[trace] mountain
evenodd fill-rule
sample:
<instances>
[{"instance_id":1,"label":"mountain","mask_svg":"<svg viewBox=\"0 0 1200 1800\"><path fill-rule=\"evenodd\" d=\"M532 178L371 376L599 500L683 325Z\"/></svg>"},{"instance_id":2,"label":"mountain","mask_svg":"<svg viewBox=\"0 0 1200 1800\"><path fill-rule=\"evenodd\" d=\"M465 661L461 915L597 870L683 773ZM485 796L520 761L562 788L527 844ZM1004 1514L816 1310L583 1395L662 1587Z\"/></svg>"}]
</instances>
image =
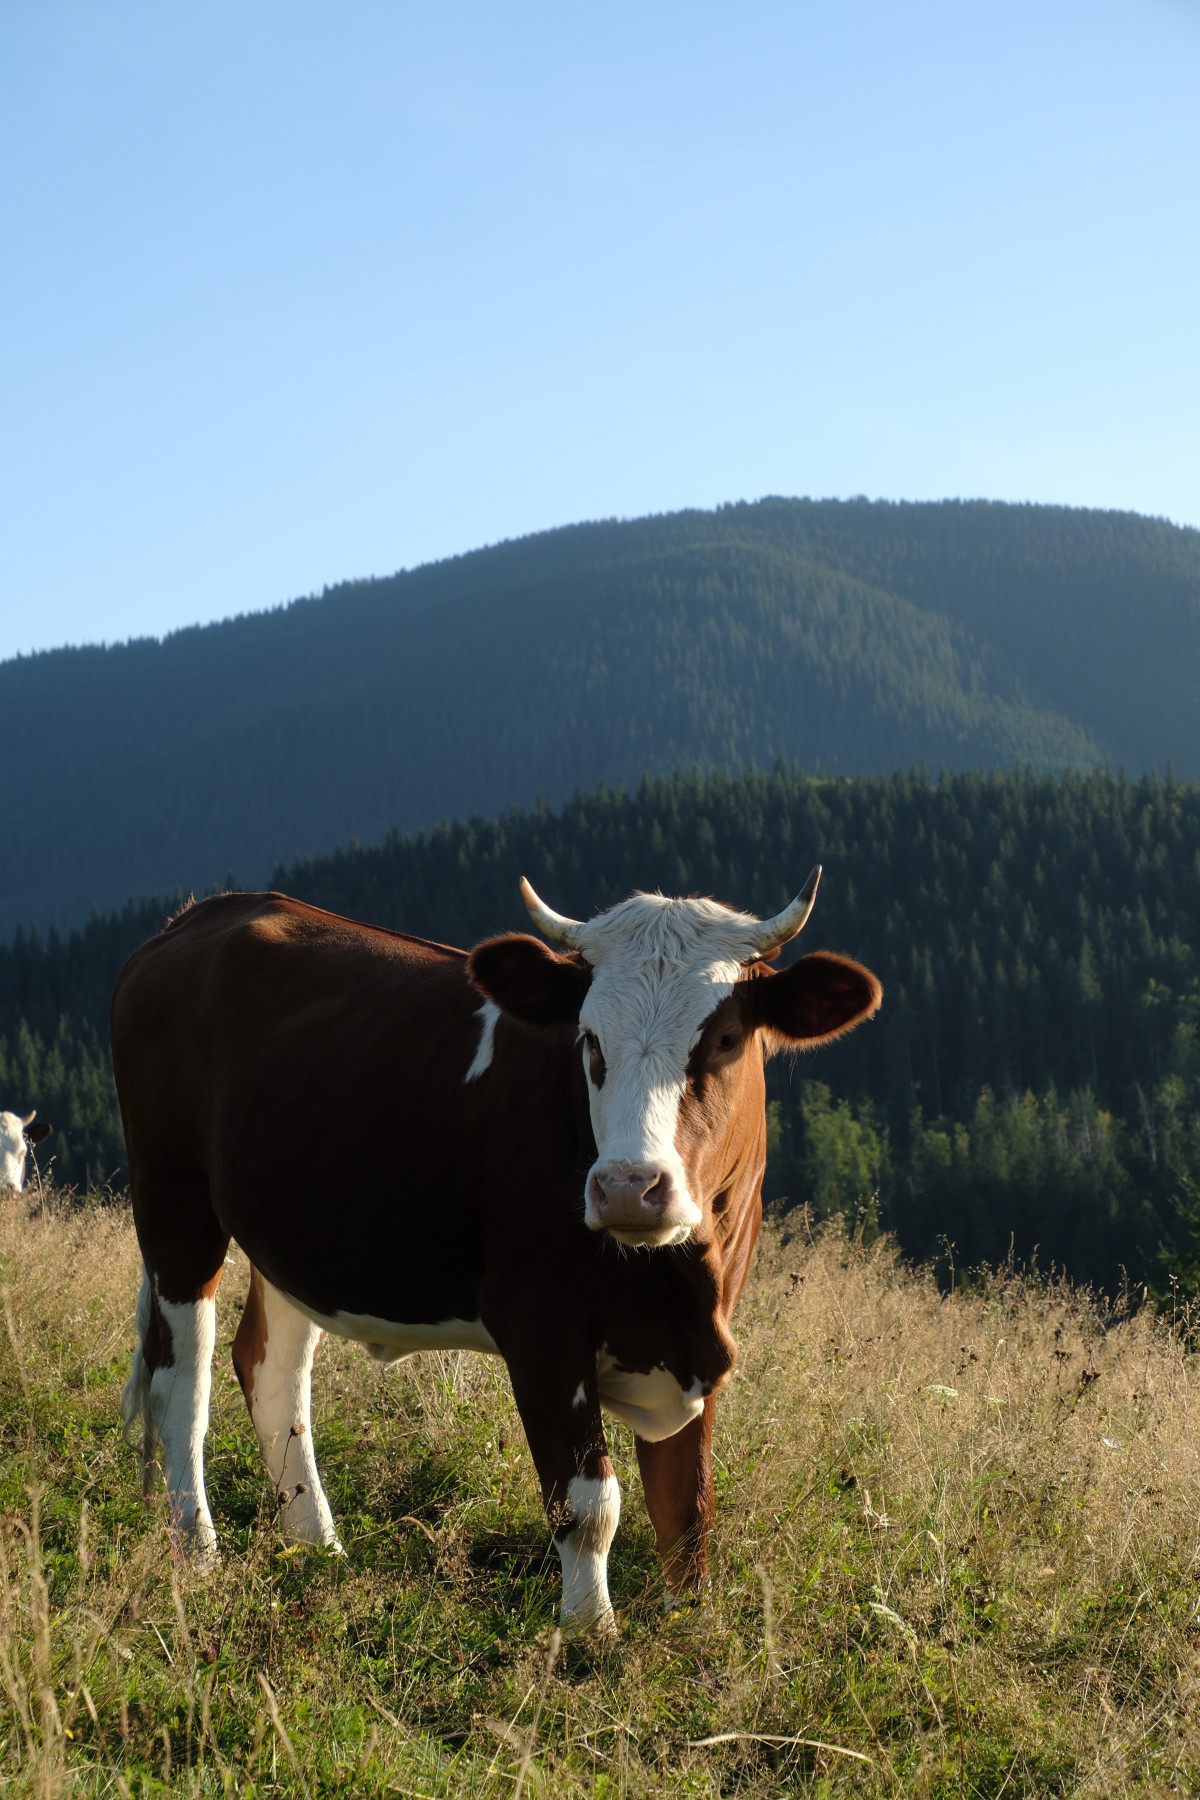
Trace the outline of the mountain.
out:
<instances>
[{"instance_id":1,"label":"mountain","mask_svg":"<svg viewBox=\"0 0 1200 1800\"><path fill-rule=\"evenodd\" d=\"M232 871L245 883L261 882L278 860L505 808L684 766L732 769L784 759L810 770L873 773L924 762L934 768L1164 766L1200 777L1200 532L1131 514L974 502L907 504L772 499L705 512L567 527L164 639L51 651L0 663L9 854L0 870L0 933L24 919L67 926L134 893L207 886Z\"/></svg>"}]
</instances>

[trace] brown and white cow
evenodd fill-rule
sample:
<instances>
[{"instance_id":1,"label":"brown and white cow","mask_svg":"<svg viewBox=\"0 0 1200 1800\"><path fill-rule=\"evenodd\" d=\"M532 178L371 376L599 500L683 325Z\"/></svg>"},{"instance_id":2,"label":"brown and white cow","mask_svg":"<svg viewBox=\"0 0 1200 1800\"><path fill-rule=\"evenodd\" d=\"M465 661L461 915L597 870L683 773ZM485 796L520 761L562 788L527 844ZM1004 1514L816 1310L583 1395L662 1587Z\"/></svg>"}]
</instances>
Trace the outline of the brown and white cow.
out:
<instances>
[{"instance_id":1,"label":"brown and white cow","mask_svg":"<svg viewBox=\"0 0 1200 1800\"><path fill-rule=\"evenodd\" d=\"M23 1189L26 1172L28 1150L44 1140L52 1130L51 1124L43 1122L35 1124L36 1113L35 1109L24 1117L8 1111L0 1112L0 1187L7 1185L20 1193Z\"/></svg>"},{"instance_id":2,"label":"brown and white cow","mask_svg":"<svg viewBox=\"0 0 1200 1800\"><path fill-rule=\"evenodd\" d=\"M323 1330L360 1341L384 1362L433 1347L495 1352L506 1360L563 1568L563 1623L613 1628L606 1567L620 1502L601 1417L605 1409L632 1426L647 1505L665 1565L668 1596L703 1579L713 1506L710 1447L715 1397L736 1361L729 1322L759 1229L766 1140L764 1058L779 1048L822 1044L873 1014L881 1000L880 983L857 963L822 952L776 974L764 962L805 923L820 870L790 908L766 924L707 899L638 894L583 924L559 917L521 883L530 915L558 950L529 935L503 935L466 952L346 920L277 894L217 896L190 907L124 965L112 999L112 1043L144 1269L134 1370L124 1396L127 1424L142 1418L147 1469L159 1438L175 1531L200 1556L216 1551L203 1471L217 1289L231 1237L254 1267L233 1355L289 1539L334 1547L338 1541L312 1449L309 1374Z\"/></svg>"}]
</instances>

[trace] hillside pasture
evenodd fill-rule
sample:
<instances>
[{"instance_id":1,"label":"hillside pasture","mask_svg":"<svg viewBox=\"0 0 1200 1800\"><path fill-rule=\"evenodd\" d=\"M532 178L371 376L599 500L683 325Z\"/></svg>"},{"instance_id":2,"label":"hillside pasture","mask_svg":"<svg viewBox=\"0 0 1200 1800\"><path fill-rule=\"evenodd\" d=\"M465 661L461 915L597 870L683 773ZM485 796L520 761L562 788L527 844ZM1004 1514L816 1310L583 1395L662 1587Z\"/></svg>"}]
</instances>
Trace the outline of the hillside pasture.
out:
<instances>
[{"instance_id":1,"label":"hillside pasture","mask_svg":"<svg viewBox=\"0 0 1200 1800\"><path fill-rule=\"evenodd\" d=\"M885 1239L866 1247L834 1227L768 1229L738 1316L743 1359L718 1412L714 1583L703 1603L662 1615L661 1584L627 1431L611 1431L625 1509L611 1561L618 1642L557 1640L558 1579L529 1458L501 1364L467 1354L426 1355L384 1370L351 1345L328 1341L317 1363L314 1412L318 1448L346 1557L284 1547L228 1353L248 1270L238 1254L224 1276L208 1477L224 1558L206 1575L171 1558L161 1498L143 1510L137 1457L119 1435L119 1394L128 1366L139 1261L128 1210L28 1194L0 1199L0 1777L9 1795L151 1795L644 1796L1164 1794L1191 1791L1200 1769L1200 1370L1188 1348L1187 1322L1007 1273L941 1294L929 1274L904 1268Z\"/></svg>"}]
</instances>

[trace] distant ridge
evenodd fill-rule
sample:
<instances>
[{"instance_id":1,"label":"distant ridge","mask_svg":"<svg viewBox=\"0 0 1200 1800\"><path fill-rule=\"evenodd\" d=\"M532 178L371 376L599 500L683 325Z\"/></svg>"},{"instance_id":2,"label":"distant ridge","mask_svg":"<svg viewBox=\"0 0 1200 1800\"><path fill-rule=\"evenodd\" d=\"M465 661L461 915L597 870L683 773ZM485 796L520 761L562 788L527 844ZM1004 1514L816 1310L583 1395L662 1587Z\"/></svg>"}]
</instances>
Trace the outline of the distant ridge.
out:
<instances>
[{"instance_id":1,"label":"distant ridge","mask_svg":"<svg viewBox=\"0 0 1200 1800\"><path fill-rule=\"evenodd\" d=\"M286 608L114 647L57 650L0 664L9 853L0 869L0 933L22 920L64 926L137 893L265 878L278 860L507 807L674 768L768 766L781 757L810 770L874 773L901 767L1166 767L1200 777L1200 532L1132 514L969 501L928 504L773 499L715 510L561 528L379 580L350 583Z\"/></svg>"}]
</instances>

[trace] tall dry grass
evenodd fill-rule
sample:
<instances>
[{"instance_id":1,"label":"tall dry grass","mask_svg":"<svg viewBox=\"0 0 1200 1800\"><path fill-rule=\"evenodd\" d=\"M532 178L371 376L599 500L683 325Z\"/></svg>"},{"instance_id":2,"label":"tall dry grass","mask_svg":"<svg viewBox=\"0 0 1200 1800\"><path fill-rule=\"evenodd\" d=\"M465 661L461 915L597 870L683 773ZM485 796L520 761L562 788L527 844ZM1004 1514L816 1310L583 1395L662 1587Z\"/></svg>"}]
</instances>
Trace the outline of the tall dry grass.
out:
<instances>
[{"instance_id":1,"label":"tall dry grass","mask_svg":"<svg viewBox=\"0 0 1200 1800\"><path fill-rule=\"evenodd\" d=\"M227 1351L245 1282L244 1265L227 1271L210 1449L210 1492L226 1556L211 1576L172 1562L162 1508L144 1515L136 1460L117 1429L139 1265L127 1211L7 1198L0 1205L0 1510L0 1778L9 1794L586 1795L1168 1795L1200 1785L1200 1470L1194 1426L1200 1378L1179 1323L1010 1275L942 1296L928 1275L902 1269L885 1242L866 1248L837 1233L769 1232L738 1318L743 1360L719 1413L715 1581L707 1603L666 1617L628 1434L612 1432L626 1507L612 1562L621 1636L616 1648L554 1639L557 1582L527 1454L501 1366L469 1355L428 1356L382 1371L351 1346L328 1344L317 1365L317 1439L348 1556L288 1551L279 1543Z\"/></svg>"}]
</instances>

